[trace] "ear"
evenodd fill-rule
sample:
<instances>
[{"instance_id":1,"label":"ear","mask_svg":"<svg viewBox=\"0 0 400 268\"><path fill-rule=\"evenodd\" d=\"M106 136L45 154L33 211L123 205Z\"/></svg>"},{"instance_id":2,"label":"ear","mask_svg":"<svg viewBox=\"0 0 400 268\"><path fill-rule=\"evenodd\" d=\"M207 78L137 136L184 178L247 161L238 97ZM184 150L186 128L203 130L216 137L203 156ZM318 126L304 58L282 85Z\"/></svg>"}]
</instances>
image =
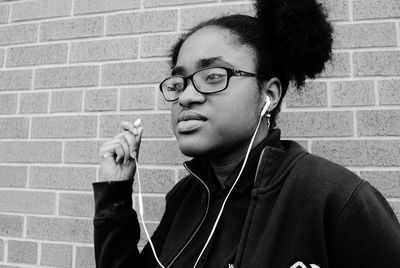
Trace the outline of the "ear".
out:
<instances>
[{"instance_id":1,"label":"ear","mask_svg":"<svg viewBox=\"0 0 400 268\"><path fill-rule=\"evenodd\" d=\"M265 82L264 83L261 89L262 99L264 100L268 94L271 102L268 111L272 111L278 104L281 97L282 91L281 83L279 79L277 78L271 78L271 79Z\"/></svg>"}]
</instances>

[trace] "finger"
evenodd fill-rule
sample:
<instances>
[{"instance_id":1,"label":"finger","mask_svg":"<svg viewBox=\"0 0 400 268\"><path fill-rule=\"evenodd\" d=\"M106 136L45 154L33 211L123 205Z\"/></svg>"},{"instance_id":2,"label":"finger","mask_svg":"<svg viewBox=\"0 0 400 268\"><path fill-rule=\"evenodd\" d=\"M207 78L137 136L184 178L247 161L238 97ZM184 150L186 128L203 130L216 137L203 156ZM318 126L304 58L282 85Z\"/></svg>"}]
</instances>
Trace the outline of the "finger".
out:
<instances>
[{"instance_id":1,"label":"finger","mask_svg":"<svg viewBox=\"0 0 400 268\"><path fill-rule=\"evenodd\" d=\"M128 164L128 159L129 161L130 155L129 146L126 140L124 138L122 139L121 139L119 143L120 143L123 149L123 160L124 164Z\"/></svg>"},{"instance_id":2,"label":"finger","mask_svg":"<svg viewBox=\"0 0 400 268\"><path fill-rule=\"evenodd\" d=\"M124 150L121 143L116 143L115 146L115 152L117 156L115 160L115 161L118 165L124 157Z\"/></svg>"},{"instance_id":3,"label":"finger","mask_svg":"<svg viewBox=\"0 0 400 268\"><path fill-rule=\"evenodd\" d=\"M129 152L131 157L134 158L134 156L136 156L135 152L138 150L139 146L138 142L136 140L134 135L130 132L125 132L123 136L123 137L127 143L129 147Z\"/></svg>"},{"instance_id":4,"label":"finger","mask_svg":"<svg viewBox=\"0 0 400 268\"><path fill-rule=\"evenodd\" d=\"M139 135L135 136L137 142L140 143L142 138L143 131L144 131L143 127L139 127L138 130L138 134Z\"/></svg>"},{"instance_id":5,"label":"finger","mask_svg":"<svg viewBox=\"0 0 400 268\"><path fill-rule=\"evenodd\" d=\"M124 130L129 131L133 134L136 135L138 134L137 130L131 122L127 121L124 121L120 123L121 126Z\"/></svg>"},{"instance_id":6,"label":"finger","mask_svg":"<svg viewBox=\"0 0 400 268\"><path fill-rule=\"evenodd\" d=\"M103 144L99 151L100 156L104 158L114 158L116 155L115 149L117 144L114 142L107 142Z\"/></svg>"}]
</instances>

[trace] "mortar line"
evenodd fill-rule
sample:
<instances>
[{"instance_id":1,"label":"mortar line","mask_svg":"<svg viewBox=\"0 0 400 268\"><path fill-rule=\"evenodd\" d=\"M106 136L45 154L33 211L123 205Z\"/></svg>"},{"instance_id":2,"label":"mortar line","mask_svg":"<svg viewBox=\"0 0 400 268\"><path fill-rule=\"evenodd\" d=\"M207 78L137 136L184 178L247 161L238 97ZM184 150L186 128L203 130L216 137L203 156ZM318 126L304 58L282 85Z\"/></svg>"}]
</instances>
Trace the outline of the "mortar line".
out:
<instances>
[{"instance_id":1,"label":"mortar line","mask_svg":"<svg viewBox=\"0 0 400 268\"><path fill-rule=\"evenodd\" d=\"M353 21L354 19L353 13L354 9L353 0L348 0L349 8L349 21Z\"/></svg>"}]
</instances>

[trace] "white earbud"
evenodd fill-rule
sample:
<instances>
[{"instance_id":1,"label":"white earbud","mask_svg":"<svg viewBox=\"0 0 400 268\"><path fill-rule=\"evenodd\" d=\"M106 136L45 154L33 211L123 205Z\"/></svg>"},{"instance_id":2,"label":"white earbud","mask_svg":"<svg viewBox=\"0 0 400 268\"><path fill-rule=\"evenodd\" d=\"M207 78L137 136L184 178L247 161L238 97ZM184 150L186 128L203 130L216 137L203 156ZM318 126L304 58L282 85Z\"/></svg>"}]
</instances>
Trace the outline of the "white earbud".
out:
<instances>
[{"instance_id":1,"label":"white earbud","mask_svg":"<svg viewBox=\"0 0 400 268\"><path fill-rule=\"evenodd\" d=\"M265 115L265 114L268 110L271 102L270 98L267 94L266 98L266 102L262 110L260 116L261 114L261 117Z\"/></svg>"}]
</instances>

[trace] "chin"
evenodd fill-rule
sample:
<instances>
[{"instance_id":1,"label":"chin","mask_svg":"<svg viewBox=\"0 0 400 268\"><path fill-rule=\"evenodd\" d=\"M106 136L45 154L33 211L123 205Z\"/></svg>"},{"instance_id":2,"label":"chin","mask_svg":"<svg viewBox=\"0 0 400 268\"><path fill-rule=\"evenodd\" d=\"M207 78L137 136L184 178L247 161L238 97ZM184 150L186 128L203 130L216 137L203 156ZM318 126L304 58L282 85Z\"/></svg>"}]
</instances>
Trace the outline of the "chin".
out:
<instances>
[{"instance_id":1,"label":"chin","mask_svg":"<svg viewBox=\"0 0 400 268\"><path fill-rule=\"evenodd\" d=\"M178 141L178 147L182 154L189 157L195 157L201 155L203 155L207 153L208 147L206 144L200 142L200 141L197 137L196 139L187 137L181 137L177 139Z\"/></svg>"}]
</instances>

